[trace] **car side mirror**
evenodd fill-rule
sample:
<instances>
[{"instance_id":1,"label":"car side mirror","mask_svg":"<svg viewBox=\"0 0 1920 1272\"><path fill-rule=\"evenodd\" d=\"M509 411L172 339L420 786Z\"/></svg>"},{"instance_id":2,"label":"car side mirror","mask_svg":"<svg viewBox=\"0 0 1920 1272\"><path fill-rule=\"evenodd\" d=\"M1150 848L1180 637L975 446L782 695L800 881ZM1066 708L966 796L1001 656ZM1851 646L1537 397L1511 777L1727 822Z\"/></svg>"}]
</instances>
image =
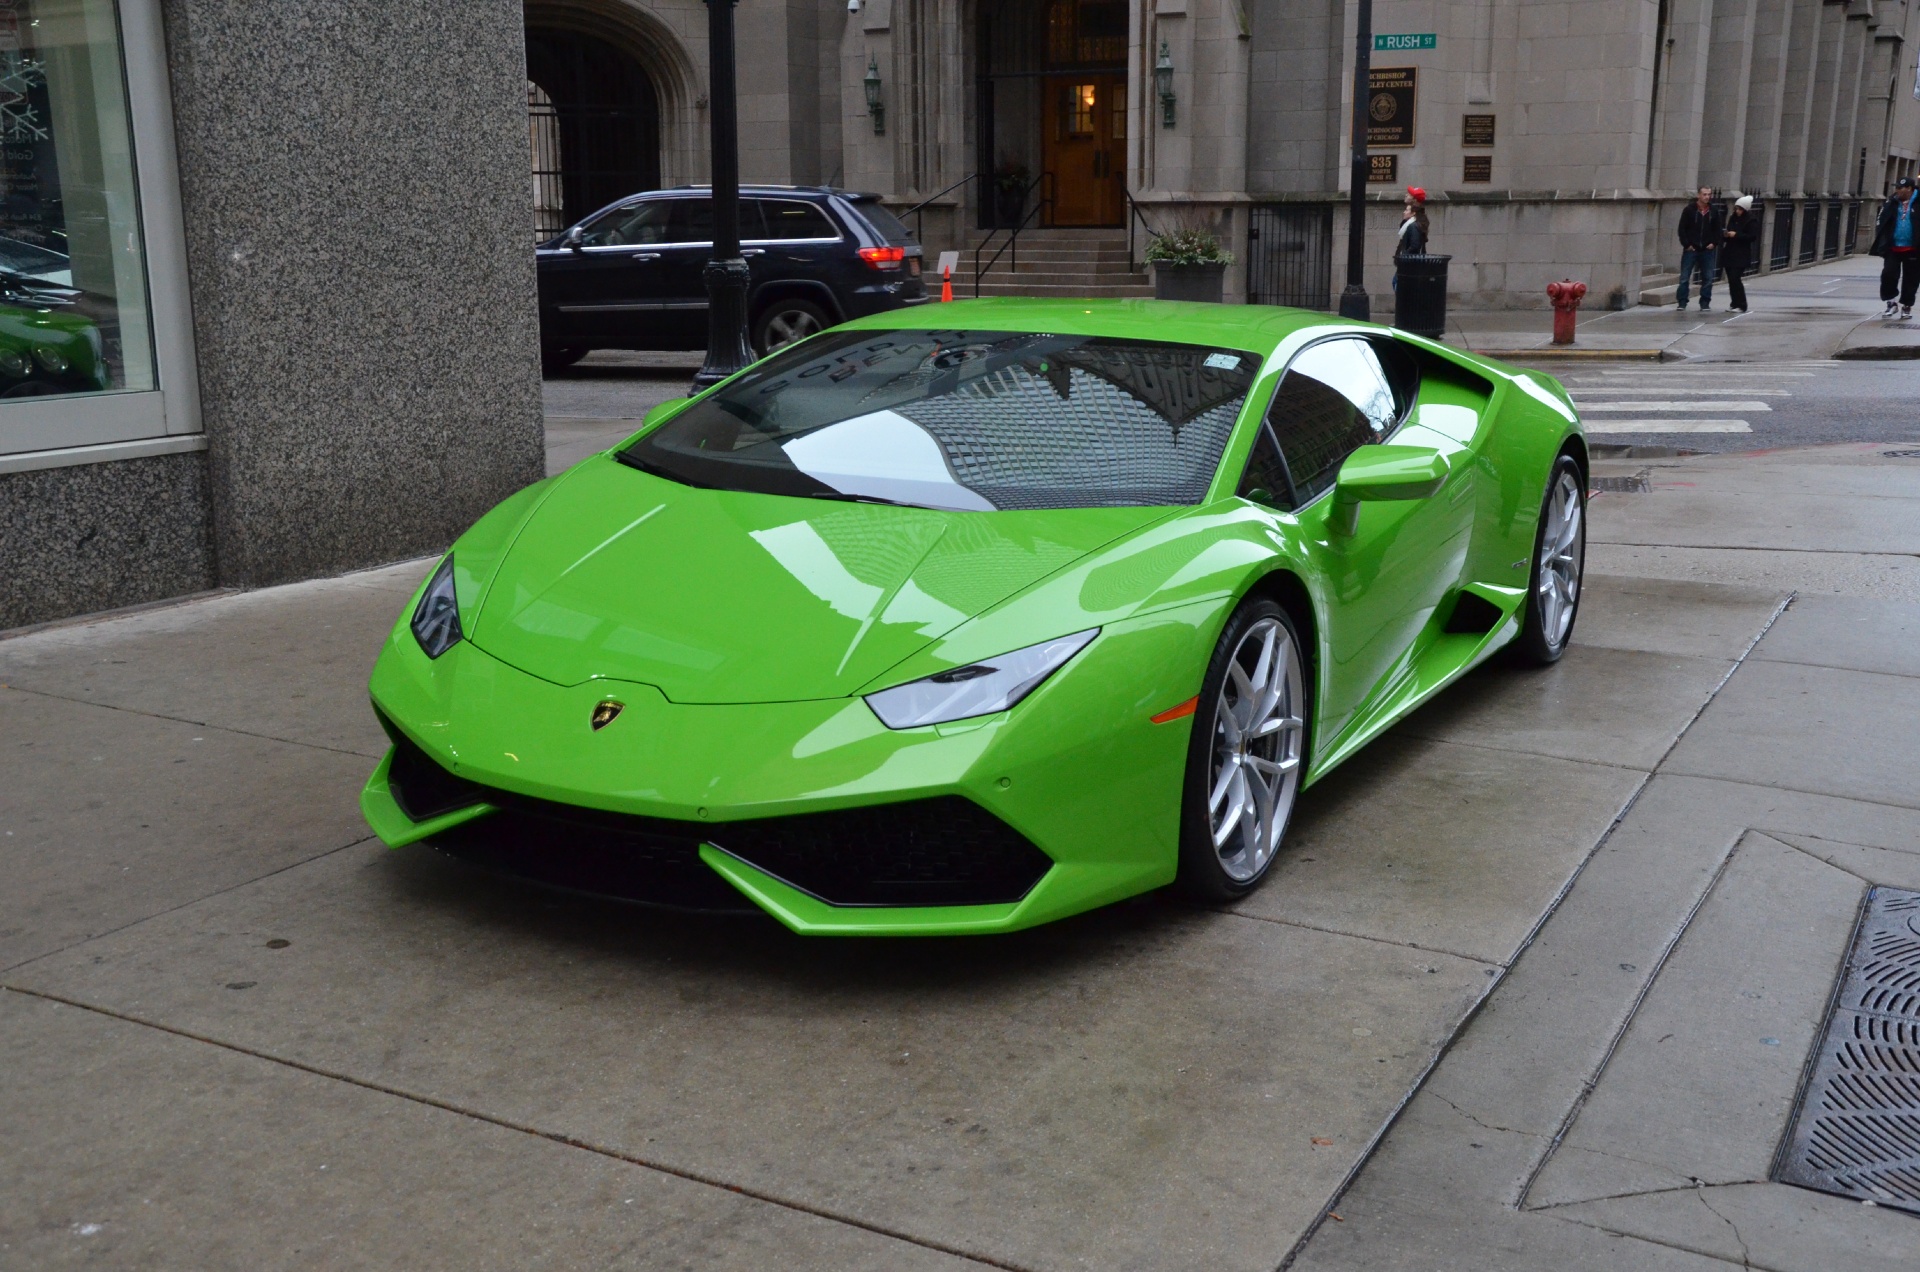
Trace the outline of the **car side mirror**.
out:
<instances>
[{"instance_id":1,"label":"car side mirror","mask_svg":"<svg viewBox=\"0 0 1920 1272\"><path fill-rule=\"evenodd\" d=\"M562 245L577 252L582 249L584 234L582 227L576 225L570 228L563 237Z\"/></svg>"},{"instance_id":2,"label":"car side mirror","mask_svg":"<svg viewBox=\"0 0 1920 1272\"><path fill-rule=\"evenodd\" d=\"M644 413L641 423L641 432L645 432L675 413L686 404L686 398L672 398L657 404Z\"/></svg>"},{"instance_id":3,"label":"car side mirror","mask_svg":"<svg viewBox=\"0 0 1920 1272\"><path fill-rule=\"evenodd\" d=\"M1449 471L1446 457L1431 447L1385 444L1361 446L1346 459L1337 475L1333 505L1327 523L1337 534L1352 535L1356 530L1360 502L1425 499L1439 490Z\"/></svg>"}]
</instances>

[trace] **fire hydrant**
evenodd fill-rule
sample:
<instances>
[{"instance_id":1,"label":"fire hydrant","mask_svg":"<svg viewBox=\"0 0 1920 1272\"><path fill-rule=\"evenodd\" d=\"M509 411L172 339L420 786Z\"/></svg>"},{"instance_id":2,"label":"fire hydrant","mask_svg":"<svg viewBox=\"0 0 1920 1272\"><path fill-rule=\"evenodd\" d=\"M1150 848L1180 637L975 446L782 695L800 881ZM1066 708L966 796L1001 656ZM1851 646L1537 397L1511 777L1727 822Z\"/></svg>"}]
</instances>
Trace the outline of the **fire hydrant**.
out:
<instances>
[{"instance_id":1,"label":"fire hydrant","mask_svg":"<svg viewBox=\"0 0 1920 1272\"><path fill-rule=\"evenodd\" d=\"M1547 293L1555 310L1552 343L1556 345L1569 345L1574 343L1577 312L1580 302L1588 290L1586 283L1570 280L1548 284Z\"/></svg>"}]
</instances>

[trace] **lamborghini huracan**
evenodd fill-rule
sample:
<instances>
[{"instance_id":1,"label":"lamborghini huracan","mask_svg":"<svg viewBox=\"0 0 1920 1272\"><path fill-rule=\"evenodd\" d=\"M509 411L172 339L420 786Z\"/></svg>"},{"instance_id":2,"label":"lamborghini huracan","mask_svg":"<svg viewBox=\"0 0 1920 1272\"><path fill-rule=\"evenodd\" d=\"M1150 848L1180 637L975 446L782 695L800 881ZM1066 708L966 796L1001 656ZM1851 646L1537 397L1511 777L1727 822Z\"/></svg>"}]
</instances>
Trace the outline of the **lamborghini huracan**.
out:
<instances>
[{"instance_id":1,"label":"lamborghini huracan","mask_svg":"<svg viewBox=\"0 0 1920 1272\"><path fill-rule=\"evenodd\" d=\"M1567 648L1581 596L1588 455L1577 413L1556 380L1385 328L1300 310L1167 302L989 299L860 318L781 350L700 395L657 407L630 440L505 500L459 538L400 616L374 667L370 696L393 746L363 789L363 811L387 845L415 843L546 884L698 909L760 908L802 934L946 934L1014 931L1170 885L1213 903L1244 896L1270 871L1301 792L1421 703L1489 657L1548 665Z\"/></svg>"}]
</instances>

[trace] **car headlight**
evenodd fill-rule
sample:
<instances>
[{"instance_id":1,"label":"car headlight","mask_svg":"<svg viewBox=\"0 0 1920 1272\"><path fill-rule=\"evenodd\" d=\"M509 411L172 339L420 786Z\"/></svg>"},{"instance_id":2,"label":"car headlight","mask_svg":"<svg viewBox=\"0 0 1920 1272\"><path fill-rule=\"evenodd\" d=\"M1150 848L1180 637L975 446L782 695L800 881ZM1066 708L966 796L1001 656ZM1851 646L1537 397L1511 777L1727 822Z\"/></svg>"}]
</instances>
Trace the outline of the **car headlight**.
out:
<instances>
[{"instance_id":1,"label":"car headlight","mask_svg":"<svg viewBox=\"0 0 1920 1272\"><path fill-rule=\"evenodd\" d=\"M67 357L56 350L42 346L33 348L33 356L45 370L52 374L61 374L68 370L71 364Z\"/></svg>"},{"instance_id":2,"label":"car headlight","mask_svg":"<svg viewBox=\"0 0 1920 1272\"><path fill-rule=\"evenodd\" d=\"M16 350L0 350L0 372L12 378L23 379L32 373L33 365L29 357L23 352Z\"/></svg>"},{"instance_id":3,"label":"car headlight","mask_svg":"<svg viewBox=\"0 0 1920 1272\"><path fill-rule=\"evenodd\" d=\"M422 649L430 658L437 659L462 638L453 571L453 558L450 553L437 569L416 607L410 623L411 629Z\"/></svg>"},{"instance_id":4,"label":"car headlight","mask_svg":"<svg viewBox=\"0 0 1920 1272\"><path fill-rule=\"evenodd\" d=\"M864 696L866 702L887 728L900 729L943 723L1007 710L1019 702L1095 638L1101 629L1096 628L1016 650L987 661L953 669Z\"/></svg>"}]
</instances>

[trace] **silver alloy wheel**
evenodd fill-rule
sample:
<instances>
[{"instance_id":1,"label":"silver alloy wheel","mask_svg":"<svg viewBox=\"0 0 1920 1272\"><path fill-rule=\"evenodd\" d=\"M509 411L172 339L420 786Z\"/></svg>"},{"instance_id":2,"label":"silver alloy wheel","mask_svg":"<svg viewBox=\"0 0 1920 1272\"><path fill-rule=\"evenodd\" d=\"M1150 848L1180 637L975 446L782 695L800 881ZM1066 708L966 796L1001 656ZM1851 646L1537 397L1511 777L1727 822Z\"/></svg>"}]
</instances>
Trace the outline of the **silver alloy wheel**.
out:
<instances>
[{"instance_id":1,"label":"silver alloy wheel","mask_svg":"<svg viewBox=\"0 0 1920 1272\"><path fill-rule=\"evenodd\" d=\"M1237 883L1246 883L1261 875L1277 847L1298 789L1304 736L1301 654L1280 620L1268 616L1249 627L1232 653L1215 708L1214 767L1207 808L1213 844L1224 872Z\"/></svg>"},{"instance_id":2,"label":"silver alloy wheel","mask_svg":"<svg viewBox=\"0 0 1920 1272\"><path fill-rule=\"evenodd\" d=\"M766 325L766 352L770 353L815 334L824 328L808 311L797 309L777 311L770 316Z\"/></svg>"},{"instance_id":3,"label":"silver alloy wheel","mask_svg":"<svg viewBox=\"0 0 1920 1272\"><path fill-rule=\"evenodd\" d=\"M1584 550L1584 520L1577 475L1571 471L1561 471L1555 480L1541 535L1542 558L1537 583L1542 636L1549 650L1557 651L1565 644L1572 624L1582 581Z\"/></svg>"}]
</instances>

